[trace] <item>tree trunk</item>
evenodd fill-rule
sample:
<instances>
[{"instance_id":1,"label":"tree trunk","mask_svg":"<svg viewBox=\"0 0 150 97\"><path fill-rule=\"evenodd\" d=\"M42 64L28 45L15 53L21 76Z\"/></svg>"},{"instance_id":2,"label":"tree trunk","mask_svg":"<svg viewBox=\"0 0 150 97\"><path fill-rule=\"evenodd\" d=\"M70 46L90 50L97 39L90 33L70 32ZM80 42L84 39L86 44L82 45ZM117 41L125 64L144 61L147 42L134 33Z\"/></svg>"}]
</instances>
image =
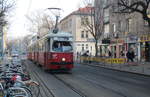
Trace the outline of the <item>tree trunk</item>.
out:
<instances>
[{"instance_id":1,"label":"tree trunk","mask_svg":"<svg viewBox=\"0 0 150 97\"><path fill-rule=\"evenodd\" d=\"M96 38L95 47L95 55L97 58L98 54L98 40Z\"/></svg>"}]
</instances>

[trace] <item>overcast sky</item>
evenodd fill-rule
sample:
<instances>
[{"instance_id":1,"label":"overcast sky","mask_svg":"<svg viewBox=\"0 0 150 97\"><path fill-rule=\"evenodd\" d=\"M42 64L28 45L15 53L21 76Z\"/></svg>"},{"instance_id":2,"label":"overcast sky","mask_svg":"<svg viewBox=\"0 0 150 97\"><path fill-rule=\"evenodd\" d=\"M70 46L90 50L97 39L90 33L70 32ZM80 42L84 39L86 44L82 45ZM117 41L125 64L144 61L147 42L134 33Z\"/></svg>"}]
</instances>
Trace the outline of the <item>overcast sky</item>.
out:
<instances>
[{"instance_id":1,"label":"overcast sky","mask_svg":"<svg viewBox=\"0 0 150 97\"><path fill-rule=\"evenodd\" d=\"M26 23L25 15L29 13L35 11L33 10L43 9L43 10L47 8L53 7L57 7L63 9L63 13L61 13L62 17L66 16L67 15L78 8L80 5L81 0L18 0L16 7L16 9L14 11L13 16L11 16L10 20L11 26L10 24L10 28L8 32L8 37L13 38L14 38L26 35L27 34L26 27L27 26Z\"/></svg>"}]
</instances>

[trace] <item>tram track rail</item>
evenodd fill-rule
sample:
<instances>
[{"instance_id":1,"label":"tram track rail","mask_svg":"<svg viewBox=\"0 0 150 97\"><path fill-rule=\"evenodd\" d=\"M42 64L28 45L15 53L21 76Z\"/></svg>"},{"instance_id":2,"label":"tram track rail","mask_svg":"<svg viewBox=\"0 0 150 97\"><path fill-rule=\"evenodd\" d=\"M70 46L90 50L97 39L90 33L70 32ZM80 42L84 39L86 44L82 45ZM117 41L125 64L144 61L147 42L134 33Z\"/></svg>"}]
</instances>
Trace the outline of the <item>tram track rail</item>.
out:
<instances>
[{"instance_id":1,"label":"tram track rail","mask_svg":"<svg viewBox=\"0 0 150 97\"><path fill-rule=\"evenodd\" d=\"M82 97L88 97L88 96L84 94L84 93L77 89L73 87L73 86L66 82L55 74L53 74L53 78L54 77L61 82L66 86ZM52 97L56 97L53 93L47 86L45 83L40 77L37 73L38 72L33 71L34 75L35 77L36 75L36 80L37 78L38 82L40 82L44 85L40 85L44 88L45 87L49 92L52 96ZM96 84L100 87L108 90L113 92L114 93L115 93L123 97L127 97L127 96L119 92L105 87L105 86L95 83L93 84ZM91 83L94 83L89 80L84 78L83 78L82 79ZM45 93L47 94L46 90Z\"/></svg>"},{"instance_id":2,"label":"tram track rail","mask_svg":"<svg viewBox=\"0 0 150 97\"><path fill-rule=\"evenodd\" d=\"M93 83L94 84L101 88L111 91L111 92L116 94L122 97L128 97L128 96L118 91L114 90L110 88L108 88L98 83L86 78L75 76L78 78L86 81L87 82ZM74 86L72 86L68 83L67 83L62 79L58 77L55 75L56 78L63 82L67 85L70 85L68 86L74 89L75 89L75 91L77 90L74 88L72 87ZM89 97L85 95L85 96L82 97ZM77 93L79 91L78 89ZM83 94L84 95L82 92L81 95Z\"/></svg>"},{"instance_id":3,"label":"tram track rail","mask_svg":"<svg viewBox=\"0 0 150 97\"><path fill-rule=\"evenodd\" d=\"M106 90L111 91L109 92L117 95L120 97L130 97L135 95L131 93L127 94L129 93L126 94L126 93L119 90L114 89L110 87L104 85L96 81L94 81L90 78L85 77L81 77L84 76L83 74L82 76L74 76L78 79L81 79L86 82L93 84L97 85L96 86ZM86 92L83 92L82 89L79 88L69 82L65 80L65 77L57 75L58 74L53 73L52 75L55 79L59 81L67 87L76 94L80 96L78 97L89 97L87 93L86 95ZM57 97L59 96L55 96L58 94L54 94L56 93L48 87L47 86L47 85L43 79L42 78L40 74L41 73L35 70L35 71L32 70L33 73L36 78L42 85L41 84L43 90L44 89L43 91L47 92L48 91L52 93L51 96L46 96L46 97L53 97ZM112 81L121 82L119 85L120 87L120 84L126 84L128 81L123 80L119 78L113 78L113 77L106 74L106 75L102 73L103 74L99 73L98 74L92 71L85 71L87 72L91 74L91 73L97 76L101 76L105 78L107 80L111 79ZM29 61L24 62L27 64L33 64L30 66L32 66L31 68L35 66L34 63L33 63ZM137 88L138 89L141 89L139 88L138 87L137 85ZM44 95L40 97L45 97ZM138 84L134 84L132 85L136 85ZM47 95L49 94L44 93ZM123 88L126 89L126 88L127 87ZM39 69L38 67L37 69ZM66 74L65 76L67 76ZM143 95L142 93L141 95ZM50 73L49 74L50 76Z\"/></svg>"},{"instance_id":4,"label":"tram track rail","mask_svg":"<svg viewBox=\"0 0 150 97\"><path fill-rule=\"evenodd\" d=\"M88 97L88 96L84 94L84 93L79 90L75 88L71 85L60 78L58 76L54 75L53 75L56 79L60 81L69 88L82 97Z\"/></svg>"},{"instance_id":5,"label":"tram track rail","mask_svg":"<svg viewBox=\"0 0 150 97\"><path fill-rule=\"evenodd\" d=\"M79 78L94 84L98 86L99 87L103 88L110 91L123 97L129 97L124 94L120 92L107 87L96 82L91 80L91 79L86 78L82 77L77 77Z\"/></svg>"},{"instance_id":6,"label":"tram track rail","mask_svg":"<svg viewBox=\"0 0 150 97\"><path fill-rule=\"evenodd\" d=\"M43 97L43 95L41 93L41 88L44 88L40 86L42 85L40 84L39 85L40 91L38 92L40 92L38 97ZM32 74L32 78L33 78L39 83L40 83L36 77L33 75Z\"/></svg>"},{"instance_id":7,"label":"tram track rail","mask_svg":"<svg viewBox=\"0 0 150 97\"><path fill-rule=\"evenodd\" d=\"M46 95L50 95L50 97L56 97L55 94L51 91L52 90L48 88L44 81L42 79L36 71L32 71L32 73L36 80L40 83L40 85L42 87L42 89L44 89L44 91ZM72 90L72 91L75 92L76 94L79 95L80 97L89 97L83 93L75 88L73 86L65 82L64 80L63 80L58 77L55 74L52 74L53 77L62 83L67 87ZM31 61L32 65L35 65ZM47 90L50 94L47 93L46 91ZM27 63L25 62L26 65ZM49 97L49 96L46 96ZM45 90L45 89L47 89ZM41 95L41 96L43 96Z\"/></svg>"},{"instance_id":8,"label":"tram track rail","mask_svg":"<svg viewBox=\"0 0 150 97\"><path fill-rule=\"evenodd\" d=\"M88 95L87 95L78 89L74 88L74 86L65 81L58 76L56 75L58 74L52 74L52 76L61 82L66 86L79 95L79 96L84 97L88 97ZM127 97L127 96L123 94L118 91L116 91L112 89L106 87L102 85L91 81L91 80L84 78L82 78L82 79L91 83L95 84L100 87L110 91L116 94L121 96L122 97ZM48 90L52 97L56 97L53 93L47 86L45 83L40 77L36 71L33 71L34 75L35 77L36 75L36 78L38 81L39 82L43 85L40 85L44 88L46 88ZM77 76L77 77L81 79L81 78ZM47 94L46 90L45 93Z\"/></svg>"},{"instance_id":9,"label":"tram track rail","mask_svg":"<svg viewBox=\"0 0 150 97\"><path fill-rule=\"evenodd\" d=\"M42 87L41 86L41 85L39 81L36 76L32 73L30 76L32 77L30 78L32 78L38 82L39 84L40 92L38 97L43 97L43 95L41 93L41 88L44 88ZM32 70L28 69L28 66L26 62L24 61L22 61L22 63L25 67L26 71L31 72L31 71Z\"/></svg>"},{"instance_id":10,"label":"tram track rail","mask_svg":"<svg viewBox=\"0 0 150 97\"><path fill-rule=\"evenodd\" d=\"M108 90L123 97L129 97L123 93L122 93L111 88L109 88L104 85L100 84L95 81L92 80L88 78L76 76L77 78L82 79L89 82L94 84L101 88ZM93 75L101 76L105 77L108 81L110 77L111 79L116 81L117 80L118 82L118 79L116 79L112 77L103 75L104 74L99 74L92 72L87 71L85 72L91 73L95 74ZM119 80L120 81L122 82L122 80Z\"/></svg>"},{"instance_id":11,"label":"tram track rail","mask_svg":"<svg viewBox=\"0 0 150 97\"><path fill-rule=\"evenodd\" d=\"M143 84L138 82L134 82L135 80L136 79L132 80L122 79L122 76L121 78L117 78L116 76L114 77L108 74L103 73L98 71L98 73L97 73L93 71L87 71L89 70L84 71L80 70L83 72L84 72L95 75L96 76L95 78L99 76L100 76L107 81L111 81L110 80L114 82L115 80L115 83L113 84L119 83L117 84L119 88L120 87L124 87L122 88L128 90L128 88L127 88L128 86L126 88L126 83L127 85L130 84L132 85L130 87L132 88L132 86L134 87L135 85L135 89L137 89L140 93L141 88L146 89L144 90L148 89L146 90L150 89L145 85L147 84ZM85 75L83 75L81 76L75 76L79 79L82 79L86 81L94 84L98 86L99 87L103 88L112 92L121 96L122 97L132 97L132 96L134 97L134 93L133 95L130 91L129 94L124 92L125 91L117 90L108 86L104 84L101 84L101 83L94 80L90 78L85 77ZM79 72L80 74L81 75L81 72ZM141 83L141 80L140 81Z\"/></svg>"},{"instance_id":12,"label":"tram track rail","mask_svg":"<svg viewBox=\"0 0 150 97\"><path fill-rule=\"evenodd\" d=\"M143 87L144 85L144 88L150 89L147 87L147 84L143 84L144 81L142 80L140 80L134 78L128 80L126 79L122 79L125 77L120 76L122 77L118 77L114 75L115 76L108 75L110 74L103 73L99 71L97 73L92 71L86 71L88 70L84 71L85 72L90 73L88 74L92 74L96 76L100 76L108 80L110 79L117 82L121 82L123 84L131 83L131 85L136 86L138 86ZM136 83L137 80L139 81L137 82ZM141 82L142 82L142 83L141 84Z\"/></svg>"},{"instance_id":13,"label":"tram track rail","mask_svg":"<svg viewBox=\"0 0 150 97\"><path fill-rule=\"evenodd\" d=\"M53 93L47 86L45 83L40 77L37 73L38 72L33 71L33 72L36 77L36 78L40 83L42 87L43 88L46 95L50 95L47 97L51 96L49 97L56 97ZM48 92L46 92L47 89ZM46 89L46 90L45 91L45 89Z\"/></svg>"},{"instance_id":14,"label":"tram track rail","mask_svg":"<svg viewBox=\"0 0 150 97\"><path fill-rule=\"evenodd\" d=\"M33 71L32 72L31 76L34 77L35 80L39 83L41 88L40 87L40 92L44 92L44 94L48 96L49 97L55 97L55 96L52 92L47 86L37 73L38 72ZM23 62L26 66L28 69L28 64L27 66L28 63L31 64L29 63L33 64L30 66L34 65L31 61L30 63L28 62L30 61L25 61L27 62ZM40 96L38 97L43 97L45 96L41 94L43 93L40 93ZM30 72L31 72L31 71L29 68ZM42 91L41 90L42 88ZM49 93L50 93L50 94L49 95Z\"/></svg>"},{"instance_id":15,"label":"tram track rail","mask_svg":"<svg viewBox=\"0 0 150 97\"><path fill-rule=\"evenodd\" d=\"M77 94L82 97L89 97L83 93L75 88L71 85L67 83L66 82L55 75L53 75L53 77L60 81L62 83L66 86ZM38 76L38 79L41 83L42 81L43 86L48 90L52 97L56 97L53 93L47 86L45 83L40 77L37 73L38 72L33 71L36 76L37 78Z\"/></svg>"}]
</instances>

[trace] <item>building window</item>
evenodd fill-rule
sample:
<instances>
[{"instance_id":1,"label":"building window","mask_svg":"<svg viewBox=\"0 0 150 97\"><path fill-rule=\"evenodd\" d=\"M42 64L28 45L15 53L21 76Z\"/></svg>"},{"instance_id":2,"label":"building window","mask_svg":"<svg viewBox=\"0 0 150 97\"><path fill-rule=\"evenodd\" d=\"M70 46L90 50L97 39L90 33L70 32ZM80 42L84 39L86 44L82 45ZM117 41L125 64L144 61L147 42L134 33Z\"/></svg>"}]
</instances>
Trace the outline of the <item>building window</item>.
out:
<instances>
[{"instance_id":1,"label":"building window","mask_svg":"<svg viewBox=\"0 0 150 97\"><path fill-rule=\"evenodd\" d=\"M120 20L118 22L118 31L122 32L123 31L124 32L123 22Z\"/></svg>"},{"instance_id":2,"label":"building window","mask_svg":"<svg viewBox=\"0 0 150 97\"><path fill-rule=\"evenodd\" d=\"M86 31L86 38L88 38L88 31Z\"/></svg>"},{"instance_id":3,"label":"building window","mask_svg":"<svg viewBox=\"0 0 150 97\"><path fill-rule=\"evenodd\" d=\"M122 28L121 27L121 21L119 19L118 24L118 29Z\"/></svg>"},{"instance_id":4,"label":"building window","mask_svg":"<svg viewBox=\"0 0 150 97\"><path fill-rule=\"evenodd\" d=\"M104 0L103 3L103 7L106 7L108 4L108 0Z\"/></svg>"},{"instance_id":5,"label":"building window","mask_svg":"<svg viewBox=\"0 0 150 97\"><path fill-rule=\"evenodd\" d=\"M110 33L109 32L109 24L105 24L104 27L104 38L108 38Z\"/></svg>"},{"instance_id":6,"label":"building window","mask_svg":"<svg viewBox=\"0 0 150 97\"><path fill-rule=\"evenodd\" d=\"M127 19L126 28L127 32L131 32L131 29L132 19Z\"/></svg>"},{"instance_id":7,"label":"building window","mask_svg":"<svg viewBox=\"0 0 150 97\"><path fill-rule=\"evenodd\" d=\"M127 21L126 24L126 32L129 32L129 19L125 20Z\"/></svg>"},{"instance_id":8,"label":"building window","mask_svg":"<svg viewBox=\"0 0 150 97\"><path fill-rule=\"evenodd\" d=\"M84 31L82 31L81 34L81 38L84 38Z\"/></svg>"},{"instance_id":9,"label":"building window","mask_svg":"<svg viewBox=\"0 0 150 97\"><path fill-rule=\"evenodd\" d=\"M82 51L84 51L84 44L82 44Z\"/></svg>"},{"instance_id":10,"label":"building window","mask_svg":"<svg viewBox=\"0 0 150 97\"><path fill-rule=\"evenodd\" d=\"M132 19L129 19L129 32L133 31L131 29L132 23Z\"/></svg>"},{"instance_id":11,"label":"building window","mask_svg":"<svg viewBox=\"0 0 150 97\"><path fill-rule=\"evenodd\" d=\"M81 17L81 25L84 25L84 17Z\"/></svg>"},{"instance_id":12,"label":"building window","mask_svg":"<svg viewBox=\"0 0 150 97\"><path fill-rule=\"evenodd\" d=\"M70 19L69 23L69 27L72 27L72 19Z\"/></svg>"},{"instance_id":13,"label":"building window","mask_svg":"<svg viewBox=\"0 0 150 97\"><path fill-rule=\"evenodd\" d=\"M109 8L105 8L107 9L104 9L104 23L108 23L109 21L109 15L110 17L109 12Z\"/></svg>"},{"instance_id":14,"label":"building window","mask_svg":"<svg viewBox=\"0 0 150 97\"><path fill-rule=\"evenodd\" d=\"M86 44L86 50L88 50L88 44Z\"/></svg>"},{"instance_id":15,"label":"building window","mask_svg":"<svg viewBox=\"0 0 150 97\"><path fill-rule=\"evenodd\" d=\"M89 25L89 20L87 16L85 19L85 24L88 25Z\"/></svg>"},{"instance_id":16,"label":"building window","mask_svg":"<svg viewBox=\"0 0 150 97\"><path fill-rule=\"evenodd\" d=\"M81 16L81 25L85 26L83 25L89 25L89 20L87 16L83 16L82 18Z\"/></svg>"},{"instance_id":17,"label":"building window","mask_svg":"<svg viewBox=\"0 0 150 97\"><path fill-rule=\"evenodd\" d=\"M112 24L112 29L113 33L116 32L116 25L114 24Z\"/></svg>"}]
</instances>

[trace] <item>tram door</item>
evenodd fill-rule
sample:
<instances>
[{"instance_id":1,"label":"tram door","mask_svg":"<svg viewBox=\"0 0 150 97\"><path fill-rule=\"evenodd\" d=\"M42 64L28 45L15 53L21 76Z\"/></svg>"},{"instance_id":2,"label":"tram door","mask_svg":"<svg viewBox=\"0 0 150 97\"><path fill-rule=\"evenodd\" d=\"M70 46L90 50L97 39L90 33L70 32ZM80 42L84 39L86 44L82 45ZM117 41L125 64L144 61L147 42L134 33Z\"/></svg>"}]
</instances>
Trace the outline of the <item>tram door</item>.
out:
<instances>
[{"instance_id":1,"label":"tram door","mask_svg":"<svg viewBox=\"0 0 150 97\"><path fill-rule=\"evenodd\" d=\"M50 49L50 38L46 39L48 40L45 40L45 60L46 62L44 63L48 64L49 62L48 63L49 59Z\"/></svg>"},{"instance_id":2,"label":"tram door","mask_svg":"<svg viewBox=\"0 0 150 97\"><path fill-rule=\"evenodd\" d=\"M150 42L146 42L145 45L145 53L146 51L145 55L146 61L150 62Z\"/></svg>"}]
</instances>

